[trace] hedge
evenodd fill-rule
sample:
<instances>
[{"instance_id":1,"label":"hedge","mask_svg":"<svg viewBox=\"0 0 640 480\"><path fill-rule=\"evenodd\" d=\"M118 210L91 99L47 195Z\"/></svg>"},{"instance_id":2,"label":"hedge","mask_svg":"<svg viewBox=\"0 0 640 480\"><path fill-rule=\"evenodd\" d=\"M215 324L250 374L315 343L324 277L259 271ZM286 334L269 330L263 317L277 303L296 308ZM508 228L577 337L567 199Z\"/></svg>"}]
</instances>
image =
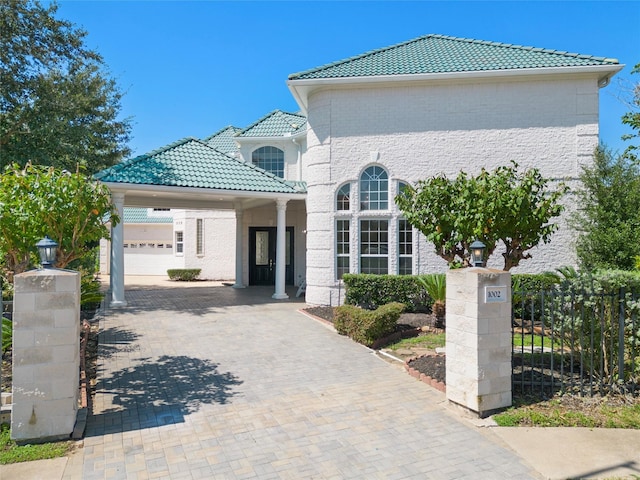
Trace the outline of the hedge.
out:
<instances>
[{"instance_id":1,"label":"hedge","mask_svg":"<svg viewBox=\"0 0 640 480\"><path fill-rule=\"evenodd\" d=\"M405 275L346 274L344 274L343 279L346 289L345 303L349 305L357 305L372 310L382 305L394 302L404 303L407 312L413 312L417 310L426 309L433 303L426 293L423 286L418 282L415 276Z\"/></svg>"},{"instance_id":2,"label":"hedge","mask_svg":"<svg viewBox=\"0 0 640 480\"><path fill-rule=\"evenodd\" d=\"M193 281L197 279L201 272L201 269L170 269L166 271L170 280L179 281Z\"/></svg>"},{"instance_id":3,"label":"hedge","mask_svg":"<svg viewBox=\"0 0 640 480\"><path fill-rule=\"evenodd\" d=\"M352 305L345 305L335 308L334 325L339 334L348 336L357 342L370 347L376 341L392 333L395 329L397 321L400 315L405 309L404 303L393 302L379 307L375 310L368 310Z\"/></svg>"}]
</instances>

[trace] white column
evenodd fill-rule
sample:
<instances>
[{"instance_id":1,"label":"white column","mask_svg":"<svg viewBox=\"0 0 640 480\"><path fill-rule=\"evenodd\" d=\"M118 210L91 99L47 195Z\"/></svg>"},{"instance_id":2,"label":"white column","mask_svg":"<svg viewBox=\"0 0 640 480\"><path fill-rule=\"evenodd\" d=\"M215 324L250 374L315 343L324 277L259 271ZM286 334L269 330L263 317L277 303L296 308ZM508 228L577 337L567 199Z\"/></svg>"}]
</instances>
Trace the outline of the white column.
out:
<instances>
[{"instance_id":1,"label":"white column","mask_svg":"<svg viewBox=\"0 0 640 480\"><path fill-rule=\"evenodd\" d=\"M232 288L245 288L243 281L243 209L236 207L235 211L236 221L235 236L236 234L235 257L235 282Z\"/></svg>"},{"instance_id":2,"label":"white column","mask_svg":"<svg viewBox=\"0 0 640 480\"><path fill-rule=\"evenodd\" d=\"M287 200L283 199L279 199L276 201L277 213L277 227L276 250L276 271L275 292L271 297L275 299L285 299L289 298L285 290L286 253L286 206Z\"/></svg>"},{"instance_id":3,"label":"white column","mask_svg":"<svg viewBox=\"0 0 640 480\"><path fill-rule=\"evenodd\" d=\"M111 272L110 276L111 282L111 294L112 298L110 304L111 307L116 308L124 307L128 304L125 299L124 280L124 238L123 215L124 201L125 195L122 193L112 193L112 200L115 206L121 221L115 226L112 225L111 252Z\"/></svg>"}]
</instances>

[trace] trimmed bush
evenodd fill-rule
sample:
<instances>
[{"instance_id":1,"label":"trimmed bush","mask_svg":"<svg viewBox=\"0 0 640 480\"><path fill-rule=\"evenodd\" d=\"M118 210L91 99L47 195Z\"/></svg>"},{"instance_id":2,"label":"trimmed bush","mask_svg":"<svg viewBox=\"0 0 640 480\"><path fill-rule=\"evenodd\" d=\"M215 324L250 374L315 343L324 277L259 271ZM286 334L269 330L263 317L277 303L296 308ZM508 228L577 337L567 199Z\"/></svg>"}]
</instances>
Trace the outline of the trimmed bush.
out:
<instances>
[{"instance_id":1,"label":"trimmed bush","mask_svg":"<svg viewBox=\"0 0 640 480\"><path fill-rule=\"evenodd\" d=\"M368 310L352 305L345 305L335 308L334 325L338 333L348 336L357 342L370 347L376 341L394 332L398 318L405 309L405 307L402 303L394 302L379 307L375 310Z\"/></svg>"},{"instance_id":2,"label":"trimmed bush","mask_svg":"<svg viewBox=\"0 0 640 480\"><path fill-rule=\"evenodd\" d=\"M424 290L424 286L420 284L415 276L403 275L344 274L343 279L346 289L345 304L356 305L372 310L382 305L394 302L398 302L404 304L409 312L427 308L433 303Z\"/></svg>"},{"instance_id":3,"label":"trimmed bush","mask_svg":"<svg viewBox=\"0 0 640 480\"><path fill-rule=\"evenodd\" d=\"M166 271L170 280L179 281L193 281L197 279L201 272L201 269L170 269Z\"/></svg>"}]
</instances>

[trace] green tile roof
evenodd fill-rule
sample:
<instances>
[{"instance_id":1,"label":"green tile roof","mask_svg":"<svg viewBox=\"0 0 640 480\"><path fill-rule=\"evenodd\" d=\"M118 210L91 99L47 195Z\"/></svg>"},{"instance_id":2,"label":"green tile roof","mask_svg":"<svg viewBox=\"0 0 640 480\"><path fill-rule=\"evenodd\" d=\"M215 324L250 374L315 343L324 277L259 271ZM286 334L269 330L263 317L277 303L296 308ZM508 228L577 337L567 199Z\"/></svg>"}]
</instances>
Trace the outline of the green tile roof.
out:
<instances>
[{"instance_id":1,"label":"green tile roof","mask_svg":"<svg viewBox=\"0 0 640 480\"><path fill-rule=\"evenodd\" d=\"M274 110L237 134L238 138L263 137L277 137L284 136L288 134L292 135L302 132L306 130L306 117L302 115L288 113L278 110Z\"/></svg>"},{"instance_id":2,"label":"green tile roof","mask_svg":"<svg viewBox=\"0 0 640 480\"><path fill-rule=\"evenodd\" d=\"M617 65L619 60L553 50L431 34L398 44L290 75L288 80L322 79L335 78L446 73L567 67L611 65Z\"/></svg>"},{"instance_id":3,"label":"green tile roof","mask_svg":"<svg viewBox=\"0 0 640 480\"><path fill-rule=\"evenodd\" d=\"M173 218L169 216L151 216L148 214L149 208L139 208L127 207L123 209L123 223L154 224L173 224Z\"/></svg>"},{"instance_id":4,"label":"green tile roof","mask_svg":"<svg viewBox=\"0 0 640 480\"><path fill-rule=\"evenodd\" d=\"M186 138L163 148L141 156L124 161L94 175L96 179L108 183L123 183L147 185L187 187L254 192L289 193L304 193L300 186L291 184L278 177L249 163L245 163L218 151L200 140L192 138Z\"/></svg>"},{"instance_id":5,"label":"green tile roof","mask_svg":"<svg viewBox=\"0 0 640 480\"><path fill-rule=\"evenodd\" d=\"M210 146L226 154L232 154L238 151L238 147L233 137L243 129L233 126L228 126L211 135L202 140Z\"/></svg>"}]
</instances>

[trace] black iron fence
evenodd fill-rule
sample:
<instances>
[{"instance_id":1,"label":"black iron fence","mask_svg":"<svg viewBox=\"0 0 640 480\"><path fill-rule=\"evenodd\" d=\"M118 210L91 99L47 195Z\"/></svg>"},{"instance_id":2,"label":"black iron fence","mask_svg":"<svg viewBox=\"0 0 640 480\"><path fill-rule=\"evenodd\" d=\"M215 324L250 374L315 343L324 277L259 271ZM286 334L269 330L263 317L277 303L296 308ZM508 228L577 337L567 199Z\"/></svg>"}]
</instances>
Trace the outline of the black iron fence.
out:
<instances>
[{"instance_id":1,"label":"black iron fence","mask_svg":"<svg viewBox=\"0 0 640 480\"><path fill-rule=\"evenodd\" d=\"M553 290L535 291L513 289L512 332L513 345L512 366L513 392L517 394L533 395L545 397L561 392L589 396L615 393L640 394L640 292L621 289L614 292L589 292L582 290L559 288Z\"/></svg>"}]
</instances>

